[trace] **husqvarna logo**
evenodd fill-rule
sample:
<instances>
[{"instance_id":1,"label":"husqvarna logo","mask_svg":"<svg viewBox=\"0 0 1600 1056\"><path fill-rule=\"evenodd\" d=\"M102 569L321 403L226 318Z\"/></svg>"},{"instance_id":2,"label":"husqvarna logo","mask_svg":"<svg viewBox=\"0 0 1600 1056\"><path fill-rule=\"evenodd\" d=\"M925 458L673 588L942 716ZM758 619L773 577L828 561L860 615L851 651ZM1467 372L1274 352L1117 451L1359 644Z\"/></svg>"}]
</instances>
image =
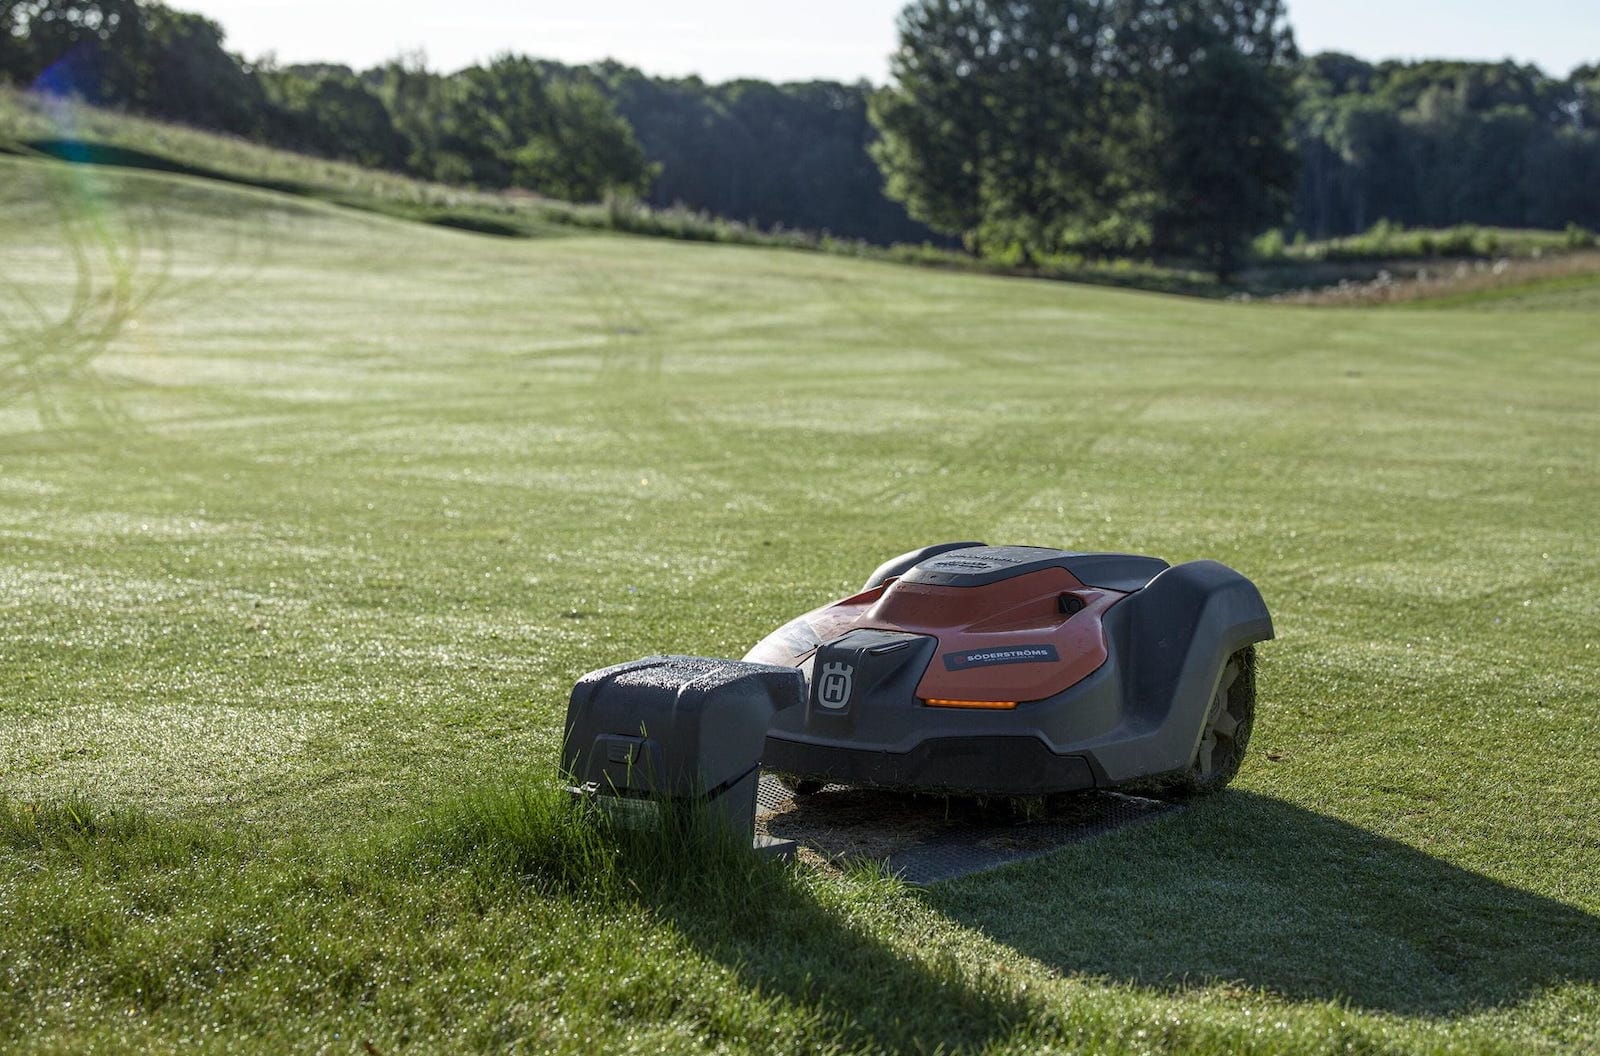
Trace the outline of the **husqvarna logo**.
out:
<instances>
[{"instance_id":1,"label":"husqvarna logo","mask_svg":"<svg viewBox=\"0 0 1600 1056\"><path fill-rule=\"evenodd\" d=\"M853 666L845 663L829 663L824 666L819 684L818 693L819 702L825 707L835 709L844 707L850 699L853 679Z\"/></svg>"}]
</instances>

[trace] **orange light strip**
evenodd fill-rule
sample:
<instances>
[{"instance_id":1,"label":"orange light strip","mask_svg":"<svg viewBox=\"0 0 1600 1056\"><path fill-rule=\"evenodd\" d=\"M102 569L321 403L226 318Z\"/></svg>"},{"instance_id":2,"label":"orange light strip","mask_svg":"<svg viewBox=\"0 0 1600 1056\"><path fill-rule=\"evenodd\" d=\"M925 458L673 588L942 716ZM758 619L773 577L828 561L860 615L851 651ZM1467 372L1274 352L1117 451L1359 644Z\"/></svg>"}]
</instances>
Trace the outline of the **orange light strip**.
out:
<instances>
[{"instance_id":1,"label":"orange light strip","mask_svg":"<svg viewBox=\"0 0 1600 1056\"><path fill-rule=\"evenodd\" d=\"M1017 701L994 701L960 700L937 698L923 698L923 703L931 707L994 710L1005 710L1014 709L1017 705Z\"/></svg>"}]
</instances>

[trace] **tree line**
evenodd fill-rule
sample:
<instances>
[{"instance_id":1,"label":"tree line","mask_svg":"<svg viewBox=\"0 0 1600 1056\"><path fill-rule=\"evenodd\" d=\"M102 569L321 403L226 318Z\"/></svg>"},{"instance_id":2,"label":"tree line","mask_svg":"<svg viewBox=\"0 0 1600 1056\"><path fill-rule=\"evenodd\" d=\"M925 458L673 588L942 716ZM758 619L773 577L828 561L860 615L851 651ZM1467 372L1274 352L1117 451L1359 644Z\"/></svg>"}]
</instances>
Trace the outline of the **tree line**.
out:
<instances>
[{"instance_id":1,"label":"tree line","mask_svg":"<svg viewBox=\"0 0 1600 1056\"><path fill-rule=\"evenodd\" d=\"M1295 140L1303 166L1292 204L1292 228L1318 238L1359 232L1383 220L1413 226L1439 227L1461 223L1557 229L1573 224L1600 230L1600 63L1581 66L1564 79L1552 78L1534 66L1441 61L1369 63L1347 55L1328 53L1307 58L1298 72Z\"/></svg>"},{"instance_id":2,"label":"tree line","mask_svg":"<svg viewBox=\"0 0 1600 1056\"><path fill-rule=\"evenodd\" d=\"M1381 220L1410 225L1600 226L1600 67L1586 66L1559 80L1527 65L1448 62L1371 64L1337 53L1300 57L1279 0L915 0L902 11L890 85L660 79L612 62L576 67L510 55L448 74L412 56L359 72L340 65L249 62L226 51L221 27L206 18L142 0L0 0L0 76L18 84L446 183L529 190L579 202L615 195L876 242L933 241L1020 263L1064 253L1188 256L1229 272L1250 236L1272 226L1320 238L1355 233Z\"/></svg>"},{"instance_id":3,"label":"tree line","mask_svg":"<svg viewBox=\"0 0 1600 1056\"><path fill-rule=\"evenodd\" d=\"M567 200L595 201L610 193L636 194L645 190L655 173L630 127L602 92L581 78L553 75L547 64L511 54L446 76L403 58L360 73L333 63L286 66L248 62L224 50L222 28L205 17L138 0L0 0L0 76L28 87L249 137L265 143L444 182L499 189L519 186Z\"/></svg>"}]
</instances>

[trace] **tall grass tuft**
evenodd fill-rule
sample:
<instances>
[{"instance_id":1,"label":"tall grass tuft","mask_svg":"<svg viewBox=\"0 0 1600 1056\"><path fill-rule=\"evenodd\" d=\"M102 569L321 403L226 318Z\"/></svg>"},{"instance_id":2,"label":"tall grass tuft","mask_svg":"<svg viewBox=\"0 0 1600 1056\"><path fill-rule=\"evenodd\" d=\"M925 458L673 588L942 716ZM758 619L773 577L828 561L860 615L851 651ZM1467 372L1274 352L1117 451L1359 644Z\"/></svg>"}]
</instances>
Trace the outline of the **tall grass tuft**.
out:
<instances>
[{"instance_id":1,"label":"tall grass tuft","mask_svg":"<svg viewBox=\"0 0 1600 1056\"><path fill-rule=\"evenodd\" d=\"M757 889L781 881L782 869L752 853L746 837L731 833L703 805L610 799L577 799L551 779L535 779L523 784L481 787L434 808L398 843L399 852L418 866L465 870L492 888L507 882L521 883L544 895L563 895L616 900L645 898L651 901L694 899L709 892L723 898L732 890L753 896Z\"/></svg>"},{"instance_id":2,"label":"tall grass tuft","mask_svg":"<svg viewBox=\"0 0 1600 1056\"><path fill-rule=\"evenodd\" d=\"M160 818L133 808L104 806L78 794L45 804L0 799L0 856L13 855L36 861L47 861L87 875L119 875L150 870L188 869L200 862L236 855L247 857L239 832L179 819Z\"/></svg>"}]
</instances>

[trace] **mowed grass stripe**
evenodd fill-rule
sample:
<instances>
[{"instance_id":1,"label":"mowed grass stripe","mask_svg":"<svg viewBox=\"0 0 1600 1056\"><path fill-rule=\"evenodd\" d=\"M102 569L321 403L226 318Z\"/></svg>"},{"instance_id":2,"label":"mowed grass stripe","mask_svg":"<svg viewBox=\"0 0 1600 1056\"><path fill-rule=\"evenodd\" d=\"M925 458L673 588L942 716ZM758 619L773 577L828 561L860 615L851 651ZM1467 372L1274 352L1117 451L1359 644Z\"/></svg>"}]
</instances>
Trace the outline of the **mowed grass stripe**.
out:
<instances>
[{"instance_id":1,"label":"mowed grass stripe","mask_svg":"<svg viewBox=\"0 0 1600 1056\"><path fill-rule=\"evenodd\" d=\"M1583 1051L1600 1020L1597 674L1596 452L1600 450L1600 331L1591 312L1329 311L1237 305L930 272L798 253L602 237L516 242L436 230L186 179L0 159L0 790L13 804L0 874L0 1025L18 1049L296 1047L630 1049L1121 1051ZM885 556L928 542L966 537L1224 559L1262 586L1282 637L1262 650L1263 716L1238 791L1161 822L925 894L855 871L831 877L670 858L654 871L608 857L588 887L568 875L588 833L538 792L462 798L462 786L545 787L570 683L585 670L658 650L736 656L786 617L854 587Z\"/></svg>"}]
</instances>

